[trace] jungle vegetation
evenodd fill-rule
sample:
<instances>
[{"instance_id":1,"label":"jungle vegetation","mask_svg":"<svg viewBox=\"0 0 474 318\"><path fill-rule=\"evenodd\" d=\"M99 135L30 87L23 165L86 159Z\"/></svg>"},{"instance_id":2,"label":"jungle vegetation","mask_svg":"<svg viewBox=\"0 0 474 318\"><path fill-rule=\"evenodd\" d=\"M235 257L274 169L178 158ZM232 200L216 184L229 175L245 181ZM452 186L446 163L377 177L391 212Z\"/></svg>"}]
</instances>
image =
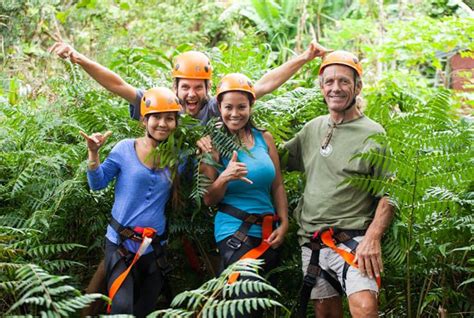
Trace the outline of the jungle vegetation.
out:
<instances>
[{"instance_id":1,"label":"jungle vegetation","mask_svg":"<svg viewBox=\"0 0 474 318\"><path fill-rule=\"evenodd\" d=\"M0 250L0 311L1 315L59 317L75 316L92 301L106 297L99 294L85 294L84 289L103 255L103 237L113 201L113 186L97 193L89 191L86 178L86 148L79 132L114 131L101 153L103 159L118 140L142 135L140 125L129 118L127 103L101 88L77 66L49 54L46 49L59 39L71 43L79 51L113 70L134 86L146 88L158 85L171 87L170 73L172 57L188 49L202 50L211 57L215 71L213 84L228 72L242 72L256 81L269 69L277 66L301 52L314 39L329 48L350 50L361 56L364 69L364 114L383 125L388 134L375 138L388 149L386 154L367 153L360 156L392 172L390 180L355 178L346 181L368 191L389 193L397 209L395 218L383 241L385 270L380 298L380 315L388 317L466 317L474 315L474 260L473 169L472 93L449 90L445 86L449 74L449 53L458 52L464 56L474 58L474 18L472 1L436 0L317 0L254 0L236 1L182 0L143 1L133 0L5 0L0 2ZM161 300L157 317L220 317L223 313L258 306L267 309L267 317L288 317L295 306L302 276L294 220L291 224L283 249L281 265L265 277L275 283L273 287L266 282L236 285L233 289L245 288L268 292L264 298L231 303L222 296L234 291L225 286L225 275L215 278L216 256L212 233L212 211L199 203L207 181L196 172L194 185L183 188L184 201L179 211L169 211L171 261L177 265L170 279L171 290ZM289 139L309 120L328 111L316 83L320 60L316 59L302 68L299 73L278 90L258 101L254 108L254 122L272 133L279 147ZM190 119L185 119L173 141L161 150L172 161L177 148L195 154L195 140L212 129L205 127L194 129ZM297 173L284 172L291 213L302 193L303 177ZM236 264L234 268L254 273L256 264ZM218 140L223 149L232 149L233 143L224 137ZM465 88L473 88L472 74Z\"/></svg>"}]
</instances>

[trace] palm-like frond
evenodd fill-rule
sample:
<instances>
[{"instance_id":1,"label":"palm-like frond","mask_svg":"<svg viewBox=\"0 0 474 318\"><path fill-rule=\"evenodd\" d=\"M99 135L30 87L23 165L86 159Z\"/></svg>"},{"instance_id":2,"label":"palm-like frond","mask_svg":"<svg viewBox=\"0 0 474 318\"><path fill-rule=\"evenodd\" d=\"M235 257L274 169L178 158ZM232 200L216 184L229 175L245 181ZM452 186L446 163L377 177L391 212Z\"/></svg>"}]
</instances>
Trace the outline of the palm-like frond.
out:
<instances>
[{"instance_id":1,"label":"palm-like frond","mask_svg":"<svg viewBox=\"0 0 474 318\"><path fill-rule=\"evenodd\" d=\"M100 298L104 298L105 296L98 294L81 295L75 288L64 283L70 277L64 276L54 276L45 271L38 266L33 264L28 264L16 270L16 276L19 282L14 288L17 295L18 299L10 308L6 314L13 314L20 306L29 308L28 312L57 317L67 317L90 304L92 302Z\"/></svg>"},{"instance_id":2,"label":"palm-like frond","mask_svg":"<svg viewBox=\"0 0 474 318\"><path fill-rule=\"evenodd\" d=\"M277 290L266 282L258 273L262 260L245 259L237 262L229 266L219 277L209 280L197 289L183 292L175 297L171 305L174 308L158 311L152 314L155 317L189 317L197 314L203 317L226 317L227 313L233 316L238 312L244 315L258 309L267 309L276 307L280 307L285 310L283 306L278 302L269 298L259 296L245 297L238 299L233 299L234 295L245 293L257 294L264 292L275 295L280 294ZM230 285L227 282L230 275L235 272L239 272L241 277L238 281ZM246 277L252 277L252 280L247 280Z\"/></svg>"}]
</instances>

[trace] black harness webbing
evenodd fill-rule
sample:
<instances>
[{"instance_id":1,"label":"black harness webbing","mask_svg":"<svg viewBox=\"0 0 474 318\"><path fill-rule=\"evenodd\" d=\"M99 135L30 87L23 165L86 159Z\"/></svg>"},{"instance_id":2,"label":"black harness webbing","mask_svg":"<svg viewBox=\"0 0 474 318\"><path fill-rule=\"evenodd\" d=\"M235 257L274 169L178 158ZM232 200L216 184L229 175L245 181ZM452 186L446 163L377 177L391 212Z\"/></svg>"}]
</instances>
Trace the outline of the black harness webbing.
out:
<instances>
[{"instance_id":1,"label":"black harness webbing","mask_svg":"<svg viewBox=\"0 0 474 318\"><path fill-rule=\"evenodd\" d=\"M316 285L318 277L324 279L341 295L345 292L345 281L347 276L347 272L350 265L345 262L343 269L343 287L339 282L339 281L326 271L320 267L319 262L320 250L327 247L321 241L320 234L325 231L323 230L315 232L310 242L304 245L312 250L310 261L306 273L303 280L303 284L300 291L300 298L299 305L296 316L301 318L306 317L306 312L312 289ZM337 245L338 244L342 243L351 249L351 252L354 252L358 244L353 238L357 236L361 236L365 235L365 230L334 230L333 237Z\"/></svg>"},{"instance_id":2,"label":"black harness webbing","mask_svg":"<svg viewBox=\"0 0 474 318\"><path fill-rule=\"evenodd\" d=\"M264 216L269 215L274 215L274 221L276 222L278 217L274 213L254 214L246 212L231 205L221 203L218 207L220 211L239 219L243 222L238 229L226 243L231 249L237 250L241 247L242 243L248 239L248 231L252 225L262 225L263 220Z\"/></svg>"},{"instance_id":3,"label":"black harness webbing","mask_svg":"<svg viewBox=\"0 0 474 318\"><path fill-rule=\"evenodd\" d=\"M133 228L121 225L113 216L108 224L119 234L121 241L118 245L120 246L118 252L127 259L127 258L131 258L126 254L130 254L126 249L122 247L122 242L128 239L132 240L136 242L142 242L142 238L141 233L138 232ZM156 260L156 262L163 275L168 274L172 269L172 268L168 261L166 256L165 249L160 243L168 239L168 231L167 230L161 235L155 235L152 240L151 244Z\"/></svg>"}]
</instances>

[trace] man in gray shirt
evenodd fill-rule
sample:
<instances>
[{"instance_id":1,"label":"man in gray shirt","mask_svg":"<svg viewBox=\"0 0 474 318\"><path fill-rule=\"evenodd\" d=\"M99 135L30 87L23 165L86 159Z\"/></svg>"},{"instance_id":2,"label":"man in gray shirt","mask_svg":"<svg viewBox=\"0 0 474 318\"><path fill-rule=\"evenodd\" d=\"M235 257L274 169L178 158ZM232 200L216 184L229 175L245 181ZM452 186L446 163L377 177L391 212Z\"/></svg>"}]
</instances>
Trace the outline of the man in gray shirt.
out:
<instances>
[{"instance_id":1,"label":"man in gray shirt","mask_svg":"<svg viewBox=\"0 0 474 318\"><path fill-rule=\"evenodd\" d=\"M362 68L357 57L350 52L336 51L324 57L320 70L319 84L330 114L311 119L285 146L289 151L288 168L306 173L306 182L303 196L295 216L299 227L298 234L302 250L302 260L305 276L301 298L302 306L298 315L305 316L306 306L309 297L314 300L315 313L317 317L343 317L341 293L345 293L348 297L351 316L356 317L378 317L377 299L378 285L383 267L381 253L381 238L391 221L393 214L393 209L386 196L377 197L343 182L351 176L373 176L380 173L375 167L355 155L372 149L379 150L380 146L367 137L377 133L384 133L383 128L377 123L368 118L356 107L355 102L362 89ZM332 238L337 244L331 247ZM324 240L330 233L331 240Z\"/></svg>"}]
</instances>

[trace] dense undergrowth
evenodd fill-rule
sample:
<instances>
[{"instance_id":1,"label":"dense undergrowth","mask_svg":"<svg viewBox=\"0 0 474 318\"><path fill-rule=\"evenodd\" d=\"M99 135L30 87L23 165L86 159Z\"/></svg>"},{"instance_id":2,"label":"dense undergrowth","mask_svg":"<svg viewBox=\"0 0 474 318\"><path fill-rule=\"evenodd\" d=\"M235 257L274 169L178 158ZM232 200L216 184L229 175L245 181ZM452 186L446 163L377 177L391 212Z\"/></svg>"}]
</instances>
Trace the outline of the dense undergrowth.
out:
<instances>
[{"instance_id":1,"label":"dense undergrowth","mask_svg":"<svg viewBox=\"0 0 474 318\"><path fill-rule=\"evenodd\" d=\"M97 86L83 71L68 62L60 62L45 51L59 34L75 44L76 48L111 68L136 87L169 86L170 61L174 55L191 48L203 50L211 56L216 71L214 83L225 73L239 71L257 80L270 68L280 64L294 54L293 49L303 48L315 35L327 46L358 51L364 58L364 82L365 114L383 125L388 134L377 140L387 148L386 157L369 153L361 156L376 164L382 164L392 172L390 180L355 178L347 181L368 191L389 193L397 208L396 217L384 240L384 272L379 311L385 316L432 317L445 310L454 315L467 317L473 313L474 218L472 214L473 159L471 118L459 114L460 105L473 105L470 95L461 100L457 94L437 87L437 75L446 64L433 53L459 47L473 49L472 38L474 23L455 7L439 1L423 2L424 11L410 14L395 10L391 1L384 12L351 1L336 1L318 6L302 1L306 6L290 1L249 1L247 9L235 5L226 7L219 3L195 1L168 1L145 5L134 1L80 1L67 4L39 1L7 1L0 4L0 28L2 32L2 61L0 106L0 312L12 315L31 315L70 316L101 295L80 295L102 256L103 237L113 201L113 186L97 193L89 191L86 179L86 147L78 132L114 131L100 154L104 157L118 140L142 135L141 125L129 119L126 103ZM214 277L218 265L212 235L212 211L187 198L179 211L169 211L172 263L178 264L170 279L172 294L199 288L223 288L206 281ZM273 134L278 145L289 139L310 119L327 112L320 91L314 86L319 63L317 59L306 66L281 89L257 102L253 116L256 123ZM272 297L286 308L267 314L276 317L287 316L296 303L301 274L295 224L292 220L282 254L281 265L267 275L278 291ZM298 201L304 182L300 174L284 173L291 211ZM184 125L179 138L189 138L185 147L192 154L192 141L205 131L193 131ZM186 195L198 196L206 180L202 180L195 188L182 187ZM172 299L162 298L161 305L165 309ZM402 24L396 19L402 17L411 22ZM418 32L419 38L415 44L411 38ZM350 24L358 23L359 33ZM180 297L194 297L191 292ZM383 21L383 31L377 31ZM173 304L181 304L178 297Z\"/></svg>"}]
</instances>

